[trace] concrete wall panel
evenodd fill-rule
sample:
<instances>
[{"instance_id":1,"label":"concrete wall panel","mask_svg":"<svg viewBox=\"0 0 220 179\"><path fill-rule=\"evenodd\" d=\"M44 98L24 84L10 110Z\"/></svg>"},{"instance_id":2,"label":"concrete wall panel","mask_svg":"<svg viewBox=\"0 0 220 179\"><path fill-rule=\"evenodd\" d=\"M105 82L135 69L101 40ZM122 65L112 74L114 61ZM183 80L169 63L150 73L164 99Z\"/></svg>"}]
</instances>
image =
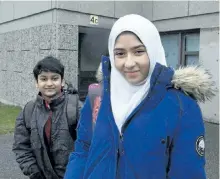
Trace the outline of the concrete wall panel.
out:
<instances>
[{"instance_id":1,"label":"concrete wall panel","mask_svg":"<svg viewBox=\"0 0 220 179\"><path fill-rule=\"evenodd\" d=\"M59 50L58 53L58 57L64 65L65 67L65 80L66 80L72 83L77 89L78 85L77 86L78 82L78 51L63 50Z\"/></svg>"},{"instance_id":2,"label":"concrete wall panel","mask_svg":"<svg viewBox=\"0 0 220 179\"><path fill-rule=\"evenodd\" d=\"M44 11L50 10L51 8L51 0L49 1L15 1L13 2L14 6L14 19L20 18L23 17L37 13Z\"/></svg>"},{"instance_id":3,"label":"concrete wall panel","mask_svg":"<svg viewBox=\"0 0 220 179\"><path fill-rule=\"evenodd\" d=\"M166 19L172 18L183 17L188 15L188 1L154 1L153 4L153 20L157 20Z\"/></svg>"},{"instance_id":4,"label":"concrete wall panel","mask_svg":"<svg viewBox=\"0 0 220 179\"><path fill-rule=\"evenodd\" d=\"M219 25L219 13L215 13L211 14L208 14L200 16L195 16L180 18L166 20L156 21L154 23L160 32L161 31L168 31L183 30L196 29L201 28L205 28L218 27Z\"/></svg>"},{"instance_id":5,"label":"concrete wall panel","mask_svg":"<svg viewBox=\"0 0 220 179\"><path fill-rule=\"evenodd\" d=\"M142 9L143 13L142 11L143 16L150 20L153 20L153 1L142 1Z\"/></svg>"},{"instance_id":6,"label":"concrete wall panel","mask_svg":"<svg viewBox=\"0 0 220 179\"><path fill-rule=\"evenodd\" d=\"M9 23L0 24L0 34L3 33L5 33L11 31L20 30L28 28L42 25L51 24L53 21L53 11L47 11L49 12L45 12L28 17L13 21Z\"/></svg>"},{"instance_id":7,"label":"concrete wall panel","mask_svg":"<svg viewBox=\"0 0 220 179\"><path fill-rule=\"evenodd\" d=\"M215 82L216 82L216 86L219 90L219 59L219 30L218 28L215 28L211 29L201 29L200 36L200 54L199 56L201 64L207 69L209 70L212 75ZM219 93L215 93L217 94L215 98L211 101L201 105L204 116L206 120L214 122L219 123Z\"/></svg>"},{"instance_id":8,"label":"concrete wall panel","mask_svg":"<svg viewBox=\"0 0 220 179\"><path fill-rule=\"evenodd\" d=\"M58 30L57 36L58 34L58 49L63 50L78 50L78 26L71 25L65 24L67 25L60 24L59 23L57 31Z\"/></svg>"},{"instance_id":9,"label":"concrete wall panel","mask_svg":"<svg viewBox=\"0 0 220 179\"><path fill-rule=\"evenodd\" d=\"M13 20L13 15L14 17L13 13L14 11L13 6L13 2L11 1L0 1L0 23L2 23L8 21Z\"/></svg>"},{"instance_id":10,"label":"concrete wall panel","mask_svg":"<svg viewBox=\"0 0 220 179\"><path fill-rule=\"evenodd\" d=\"M57 7L61 9L65 9L73 11L82 12L84 13L93 14L105 16L114 17L114 1L58 1Z\"/></svg>"},{"instance_id":11,"label":"concrete wall panel","mask_svg":"<svg viewBox=\"0 0 220 179\"><path fill-rule=\"evenodd\" d=\"M91 27L108 28L110 29L112 26L115 20L114 18L109 18L101 16L100 15L98 21L98 25L91 25L90 22L90 15L86 14L84 14L76 12L70 12L62 10L59 10L57 13L57 22L63 24L69 24L83 26Z\"/></svg>"},{"instance_id":12,"label":"concrete wall panel","mask_svg":"<svg viewBox=\"0 0 220 179\"><path fill-rule=\"evenodd\" d=\"M125 15L130 14L136 14L143 15L143 7L142 9L143 2L133 1L115 1L115 17L118 18Z\"/></svg>"},{"instance_id":13,"label":"concrete wall panel","mask_svg":"<svg viewBox=\"0 0 220 179\"><path fill-rule=\"evenodd\" d=\"M194 15L196 15L208 13L219 12L219 1L189 1L189 16Z\"/></svg>"}]
</instances>

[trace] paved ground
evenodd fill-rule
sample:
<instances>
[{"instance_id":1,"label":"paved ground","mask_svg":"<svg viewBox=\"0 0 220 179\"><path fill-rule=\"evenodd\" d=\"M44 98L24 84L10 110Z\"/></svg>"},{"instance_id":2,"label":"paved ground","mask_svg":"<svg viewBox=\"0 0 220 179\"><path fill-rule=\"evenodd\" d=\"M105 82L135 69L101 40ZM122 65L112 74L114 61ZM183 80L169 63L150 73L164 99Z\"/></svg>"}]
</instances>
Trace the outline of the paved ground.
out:
<instances>
[{"instance_id":1,"label":"paved ground","mask_svg":"<svg viewBox=\"0 0 220 179\"><path fill-rule=\"evenodd\" d=\"M219 160L219 125L207 123L205 123L206 131L206 165L207 179L219 179L219 167L220 169Z\"/></svg>"},{"instance_id":2,"label":"paved ground","mask_svg":"<svg viewBox=\"0 0 220 179\"><path fill-rule=\"evenodd\" d=\"M206 153L207 163L206 167L207 175L207 179L219 179L219 129L219 125L207 123L205 123L206 129ZM28 179L22 175L20 170L18 167L17 163L15 162L14 155L11 151L12 144L13 140L13 136L11 135L4 135L0 136L0 179Z\"/></svg>"},{"instance_id":3,"label":"paved ground","mask_svg":"<svg viewBox=\"0 0 220 179\"><path fill-rule=\"evenodd\" d=\"M0 172L0 179L27 179L27 177L24 177L21 172L16 162L15 161L14 157L14 153L12 153L11 148L12 148L13 136L11 135L0 135Z\"/></svg>"}]
</instances>

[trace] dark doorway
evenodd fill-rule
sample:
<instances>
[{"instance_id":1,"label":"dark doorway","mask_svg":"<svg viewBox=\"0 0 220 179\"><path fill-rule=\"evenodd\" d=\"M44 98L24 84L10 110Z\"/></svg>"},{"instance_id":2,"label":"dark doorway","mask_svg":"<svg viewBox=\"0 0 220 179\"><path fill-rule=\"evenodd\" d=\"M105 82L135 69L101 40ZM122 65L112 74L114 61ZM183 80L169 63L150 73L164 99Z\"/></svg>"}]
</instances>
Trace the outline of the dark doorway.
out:
<instances>
[{"instance_id":1,"label":"dark doorway","mask_svg":"<svg viewBox=\"0 0 220 179\"><path fill-rule=\"evenodd\" d=\"M96 72L96 71L101 61L101 56L103 55L107 55L108 53L108 39L110 31L109 29L94 28L86 27L79 27L79 48L78 46L79 52L79 63L78 61L79 67L79 71L78 86L80 98L83 102L88 92L88 86L92 83L96 82L95 76Z\"/></svg>"}]
</instances>

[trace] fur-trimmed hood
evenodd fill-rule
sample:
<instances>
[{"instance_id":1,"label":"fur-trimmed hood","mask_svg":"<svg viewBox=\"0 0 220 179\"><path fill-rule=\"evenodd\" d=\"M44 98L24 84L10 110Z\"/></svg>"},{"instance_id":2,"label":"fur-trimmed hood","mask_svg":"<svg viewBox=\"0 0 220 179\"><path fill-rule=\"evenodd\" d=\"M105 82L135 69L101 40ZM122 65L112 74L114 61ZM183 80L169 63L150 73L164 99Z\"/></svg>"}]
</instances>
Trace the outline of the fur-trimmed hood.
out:
<instances>
[{"instance_id":1,"label":"fur-trimmed hood","mask_svg":"<svg viewBox=\"0 0 220 179\"><path fill-rule=\"evenodd\" d=\"M189 66L185 67L181 67L178 69L174 71L174 74L171 82L176 89L180 89L186 94L191 96L199 102L204 102L208 100L211 100L212 97L214 97L216 92L217 92L217 88L215 87L215 83L212 79L212 75L206 70L203 68L199 66ZM96 73L96 78L98 82L102 82L102 71L101 64L100 64Z\"/></svg>"}]
</instances>

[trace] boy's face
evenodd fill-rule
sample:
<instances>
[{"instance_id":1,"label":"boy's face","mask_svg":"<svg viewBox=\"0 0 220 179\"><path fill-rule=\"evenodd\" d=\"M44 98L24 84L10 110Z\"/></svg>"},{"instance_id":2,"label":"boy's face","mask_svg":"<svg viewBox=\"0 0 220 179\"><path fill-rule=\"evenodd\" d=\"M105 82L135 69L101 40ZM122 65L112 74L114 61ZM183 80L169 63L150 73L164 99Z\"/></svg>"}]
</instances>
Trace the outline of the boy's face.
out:
<instances>
[{"instance_id":1,"label":"boy's face","mask_svg":"<svg viewBox=\"0 0 220 179\"><path fill-rule=\"evenodd\" d=\"M54 97L58 94L60 93L62 86L64 86L64 80L61 79L61 75L57 73L50 72L46 72L42 71L38 76L38 78L36 82L36 86L39 90L43 96L50 99Z\"/></svg>"}]
</instances>

